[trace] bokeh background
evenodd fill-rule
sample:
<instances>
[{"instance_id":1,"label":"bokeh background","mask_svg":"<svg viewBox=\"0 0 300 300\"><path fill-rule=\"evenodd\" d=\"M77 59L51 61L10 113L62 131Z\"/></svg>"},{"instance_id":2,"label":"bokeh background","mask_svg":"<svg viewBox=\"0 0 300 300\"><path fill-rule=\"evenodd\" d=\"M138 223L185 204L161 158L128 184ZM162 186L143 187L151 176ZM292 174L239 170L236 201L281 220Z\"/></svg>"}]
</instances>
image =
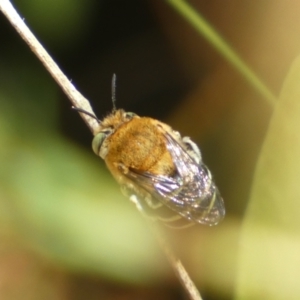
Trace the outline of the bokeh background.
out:
<instances>
[{"instance_id":1,"label":"bokeh background","mask_svg":"<svg viewBox=\"0 0 300 300\"><path fill-rule=\"evenodd\" d=\"M101 160L94 155L90 147L92 136L76 112L72 111L70 102L5 18L0 14L0 252L0 299L57 299L61 300L104 299L186 299L183 290L158 246L147 224L122 194ZM242 222L249 198L255 167L267 130L273 108L221 54L202 37L165 1L79 0L75 1L43 0L15 1L14 5L27 24L81 93L89 99L98 117L102 118L111 111L111 78L113 73L117 73L117 107L166 122L184 135L190 136L200 146L204 160L211 170L225 201L227 213L224 221L216 227L195 226L183 231L164 230L174 250L182 260L205 299L232 299L236 286L239 236ZM235 50L277 97L291 64L300 51L300 5L298 1L239 1L194 0L189 1Z\"/></svg>"}]
</instances>

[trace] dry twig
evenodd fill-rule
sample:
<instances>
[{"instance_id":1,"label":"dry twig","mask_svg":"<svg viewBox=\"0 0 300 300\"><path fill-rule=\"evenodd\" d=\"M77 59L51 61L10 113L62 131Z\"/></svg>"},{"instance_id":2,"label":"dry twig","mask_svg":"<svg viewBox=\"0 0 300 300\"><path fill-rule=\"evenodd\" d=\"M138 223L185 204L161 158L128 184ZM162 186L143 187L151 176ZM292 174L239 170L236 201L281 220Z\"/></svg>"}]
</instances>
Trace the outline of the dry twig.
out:
<instances>
[{"instance_id":1,"label":"dry twig","mask_svg":"<svg viewBox=\"0 0 300 300\"><path fill-rule=\"evenodd\" d=\"M75 107L80 108L94 115L95 115L88 100L79 93L74 86L62 72L58 66L31 32L14 8L8 0L0 0L0 9L12 25L42 63L57 83L59 85ZM191 300L200 300L202 299L196 287L183 266L181 262L175 255L159 231L155 227L155 234L160 246L165 253L168 259L185 290L186 290ZM93 118L81 112L81 116L94 135L98 127L98 122Z\"/></svg>"},{"instance_id":2,"label":"dry twig","mask_svg":"<svg viewBox=\"0 0 300 300\"><path fill-rule=\"evenodd\" d=\"M57 83L59 85L75 107L79 107L93 114L94 114L92 109L88 100L79 93L74 86L62 72L57 65L44 48L32 33L11 4L9 0L0 0L0 9L12 25L42 63ZM91 130L93 134L98 126L97 121L85 114L81 114L81 116Z\"/></svg>"}]
</instances>

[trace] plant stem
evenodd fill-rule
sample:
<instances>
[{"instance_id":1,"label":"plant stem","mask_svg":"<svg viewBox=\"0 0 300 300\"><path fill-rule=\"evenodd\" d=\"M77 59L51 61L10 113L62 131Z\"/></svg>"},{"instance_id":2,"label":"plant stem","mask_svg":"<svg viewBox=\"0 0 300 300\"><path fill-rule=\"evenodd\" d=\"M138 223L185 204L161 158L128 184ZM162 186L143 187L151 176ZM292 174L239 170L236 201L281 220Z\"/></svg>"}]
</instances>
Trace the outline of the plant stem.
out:
<instances>
[{"instance_id":1,"label":"plant stem","mask_svg":"<svg viewBox=\"0 0 300 300\"><path fill-rule=\"evenodd\" d=\"M40 43L32 33L11 4L9 0L0 0L0 9L6 17L22 38L28 45L33 52L39 59L45 67L70 100L74 106L82 109L89 112L94 115L95 115L88 100L79 93L72 83L68 79L63 73L58 66ZM92 131L93 135L98 127L98 122L86 114L81 113L81 116L89 128Z\"/></svg>"},{"instance_id":2,"label":"plant stem","mask_svg":"<svg viewBox=\"0 0 300 300\"><path fill-rule=\"evenodd\" d=\"M88 100L79 93L74 86L62 72L54 61L35 37L29 29L8 0L0 0L0 9L23 39L42 63L67 96L75 107L82 109L94 115L95 115ZM159 232L155 229L155 235L161 247L168 259L180 281L192 300L200 300L202 299L197 289L180 261L173 252ZM80 115L94 134L98 127L98 123L95 119L84 113Z\"/></svg>"}]
</instances>

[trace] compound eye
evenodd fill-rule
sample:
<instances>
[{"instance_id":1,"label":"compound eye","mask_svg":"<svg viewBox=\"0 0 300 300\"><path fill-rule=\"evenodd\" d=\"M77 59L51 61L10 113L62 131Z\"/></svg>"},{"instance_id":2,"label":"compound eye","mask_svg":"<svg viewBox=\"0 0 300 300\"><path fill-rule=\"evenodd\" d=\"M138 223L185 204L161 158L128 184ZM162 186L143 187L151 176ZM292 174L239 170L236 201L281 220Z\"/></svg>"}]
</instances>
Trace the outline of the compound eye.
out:
<instances>
[{"instance_id":1,"label":"compound eye","mask_svg":"<svg viewBox=\"0 0 300 300\"><path fill-rule=\"evenodd\" d=\"M99 156L100 154L100 150L103 143L103 142L107 136L105 133L101 132L97 134L96 134L94 138L93 139L92 144L92 148L95 154Z\"/></svg>"},{"instance_id":2,"label":"compound eye","mask_svg":"<svg viewBox=\"0 0 300 300\"><path fill-rule=\"evenodd\" d=\"M92 148L95 154L102 157L102 152L103 152L101 148L102 148L103 143L108 136L112 133L112 129L107 129L109 130L102 131L95 135L92 142Z\"/></svg>"},{"instance_id":3,"label":"compound eye","mask_svg":"<svg viewBox=\"0 0 300 300\"><path fill-rule=\"evenodd\" d=\"M131 119L136 116L138 115L132 112L125 112L125 117L130 120Z\"/></svg>"}]
</instances>

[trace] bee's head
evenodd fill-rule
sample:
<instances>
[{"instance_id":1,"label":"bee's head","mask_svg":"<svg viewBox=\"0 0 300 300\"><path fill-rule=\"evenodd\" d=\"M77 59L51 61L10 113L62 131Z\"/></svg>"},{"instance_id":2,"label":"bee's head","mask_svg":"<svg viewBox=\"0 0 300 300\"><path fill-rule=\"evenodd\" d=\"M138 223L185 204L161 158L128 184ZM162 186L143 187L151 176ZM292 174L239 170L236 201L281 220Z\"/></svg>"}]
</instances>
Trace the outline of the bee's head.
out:
<instances>
[{"instance_id":1,"label":"bee's head","mask_svg":"<svg viewBox=\"0 0 300 300\"><path fill-rule=\"evenodd\" d=\"M119 110L114 111L103 120L100 124L99 131L96 133L92 142L92 148L95 154L99 156L103 159L106 157L108 151L108 147L106 143L103 142L111 135L123 124L129 122L132 118L137 117L139 117L134 113L130 112L126 112L123 110L119 109Z\"/></svg>"},{"instance_id":2,"label":"bee's head","mask_svg":"<svg viewBox=\"0 0 300 300\"><path fill-rule=\"evenodd\" d=\"M72 107L75 110L79 112L84 113L93 118L99 123L99 127L96 131L94 138L92 142L92 148L95 154L103 159L106 157L108 150L108 146L105 142L106 138L113 134L121 125L129 121L135 117L139 117L135 113L129 112L125 112L124 110L116 108L116 76L117 75L113 74L112 81L112 100L113 108L111 113L101 121L93 114L80 108Z\"/></svg>"}]
</instances>

